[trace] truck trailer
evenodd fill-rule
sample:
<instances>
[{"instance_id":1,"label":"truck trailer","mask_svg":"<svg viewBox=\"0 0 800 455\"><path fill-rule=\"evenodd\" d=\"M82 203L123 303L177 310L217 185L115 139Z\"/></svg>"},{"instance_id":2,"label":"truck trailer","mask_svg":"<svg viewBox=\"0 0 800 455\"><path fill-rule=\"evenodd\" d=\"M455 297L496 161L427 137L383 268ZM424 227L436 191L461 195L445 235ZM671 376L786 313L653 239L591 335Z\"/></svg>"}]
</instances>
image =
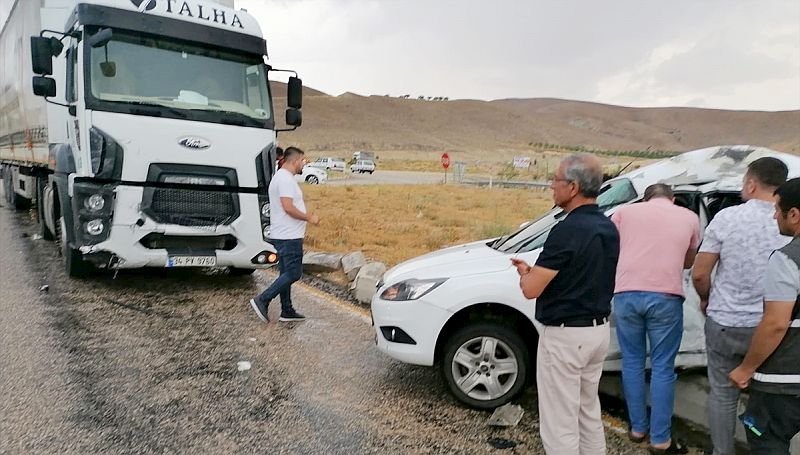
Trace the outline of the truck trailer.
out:
<instances>
[{"instance_id":1,"label":"truck trailer","mask_svg":"<svg viewBox=\"0 0 800 455\"><path fill-rule=\"evenodd\" d=\"M148 267L228 267L235 275L274 265L279 260L269 240L269 202L267 188L275 169L276 132L293 130L302 124L302 82L293 71L288 84L285 129L276 128L269 78L278 71L269 64L266 43L256 19L227 0L226 4L205 0L0 0L0 14L8 12L0 37L0 166L6 203L20 209L34 209L42 237L58 242L68 276L84 277L97 268L116 269Z\"/></svg>"}]
</instances>

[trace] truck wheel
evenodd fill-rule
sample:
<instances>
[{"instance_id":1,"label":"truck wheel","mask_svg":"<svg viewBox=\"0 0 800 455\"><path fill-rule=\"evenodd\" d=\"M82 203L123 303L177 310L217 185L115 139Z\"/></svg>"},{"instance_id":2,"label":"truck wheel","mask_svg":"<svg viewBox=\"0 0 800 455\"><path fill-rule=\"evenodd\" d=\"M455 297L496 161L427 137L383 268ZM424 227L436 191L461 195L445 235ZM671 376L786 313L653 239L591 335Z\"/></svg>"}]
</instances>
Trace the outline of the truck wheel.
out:
<instances>
[{"instance_id":1,"label":"truck wheel","mask_svg":"<svg viewBox=\"0 0 800 455\"><path fill-rule=\"evenodd\" d=\"M45 219L44 195L45 189L45 185L41 179L37 179L37 198L36 202L37 208L37 213L40 230L40 234L44 240L54 240L54 235L47 226Z\"/></svg>"},{"instance_id":2,"label":"truck wheel","mask_svg":"<svg viewBox=\"0 0 800 455\"><path fill-rule=\"evenodd\" d=\"M251 275L254 273L255 269L247 269L234 267L230 267L228 268L230 276L244 276Z\"/></svg>"},{"instance_id":3,"label":"truck wheel","mask_svg":"<svg viewBox=\"0 0 800 455\"><path fill-rule=\"evenodd\" d=\"M528 347L520 335L513 330L495 323L483 322L467 326L455 332L446 343L441 366L445 380L451 391L457 399L470 407L480 409L493 409L509 402L523 392L531 369Z\"/></svg>"},{"instance_id":4,"label":"truck wheel","mask_svg":"<svg viewBox=\"0 0 800 455\"><path fill-rule=\"evenodd\" d=\"M306 182L310 184L317 184L319 183L319 179L315 176L313 175L311 175L306 178Z\"/></svg>"},{"instance_id":5,"label":"truck wheel","mask_svg":"<svg viewBox=\"0 0 800 455\"><path fill-rule=\"evenodd\" d=\"M84 260L80 251L70 247L67 240L65 220L63 216L59 217L57 237L59 241L61 254L64 261L65 269L68 276L74 278L83 278L88 276L91 271L91 264Z\"/></svg>"}]
</instances>

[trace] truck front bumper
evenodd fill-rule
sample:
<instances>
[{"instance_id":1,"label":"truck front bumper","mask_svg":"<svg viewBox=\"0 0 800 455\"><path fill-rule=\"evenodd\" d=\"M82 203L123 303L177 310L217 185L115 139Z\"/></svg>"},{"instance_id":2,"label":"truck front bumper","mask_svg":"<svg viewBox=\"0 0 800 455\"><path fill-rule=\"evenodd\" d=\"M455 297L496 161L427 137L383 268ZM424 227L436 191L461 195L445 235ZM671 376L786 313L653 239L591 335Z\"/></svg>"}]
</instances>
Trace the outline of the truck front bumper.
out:
<instances>
[{"instance_id":1,"label":"truck front bumper","mask_svg":"<svg viewBox=\"0 0 800 455\"><path fill-rule=\"evenodd\" d=\"M265 259L277 250L263 238L258 194L238 194L241 212L237 218L229 224L206 226L187 226L158 223L141 211L143 187L119 186L114 189L114 208L107 237L99 243L79 247L85 258L102 267L115 268L170 267L170 257L183 256L215 257L215 266L243 268L270 268L276 263Z\"/></svg>"}]
</instances>

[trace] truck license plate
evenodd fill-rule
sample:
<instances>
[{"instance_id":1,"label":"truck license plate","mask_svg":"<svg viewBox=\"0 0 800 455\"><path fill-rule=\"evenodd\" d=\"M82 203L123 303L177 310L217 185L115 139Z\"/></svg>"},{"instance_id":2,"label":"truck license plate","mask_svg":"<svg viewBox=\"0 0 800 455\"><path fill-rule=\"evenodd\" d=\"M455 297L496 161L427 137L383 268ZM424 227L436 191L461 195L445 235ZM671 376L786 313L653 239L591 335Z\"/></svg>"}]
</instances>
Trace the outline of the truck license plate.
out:
<instances>
[{"instance_id":1,"label":"truck license plate","mask_svg":"<svg viewBox=\"0 0 800 455\"><path fill-rule=\"evenodd\" d=\"M216 256L169 256L166 266L169 267L212 267L216 265Z\"/></svg>"}]
</instances>

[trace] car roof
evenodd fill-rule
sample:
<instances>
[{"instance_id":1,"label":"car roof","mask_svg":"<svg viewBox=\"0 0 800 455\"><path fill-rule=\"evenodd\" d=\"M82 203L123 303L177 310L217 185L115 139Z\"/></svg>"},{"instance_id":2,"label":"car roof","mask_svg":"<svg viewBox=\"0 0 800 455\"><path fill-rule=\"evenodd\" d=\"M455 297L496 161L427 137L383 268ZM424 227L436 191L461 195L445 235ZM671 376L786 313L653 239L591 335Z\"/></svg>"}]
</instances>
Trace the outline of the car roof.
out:
<instances>
[{"instance_id":1,"label":"car roof","mask_svg":"<svg viewBox=\"0 0 800 455\"><path fill-rule=\"evenodd\" d=\"M656 183L665 183L673 186L684 185L692 185L700 187L703 192L718 191L737 191L741 189L742 179L749 164L756 159L769 156L782 160L789 169L789 178L800 176L800 157L761 147L746 145L729 145L711 147L687 152L649 165L612 179L629 179L639 195L650 185Z\"/></svg>"}]
</instances>

